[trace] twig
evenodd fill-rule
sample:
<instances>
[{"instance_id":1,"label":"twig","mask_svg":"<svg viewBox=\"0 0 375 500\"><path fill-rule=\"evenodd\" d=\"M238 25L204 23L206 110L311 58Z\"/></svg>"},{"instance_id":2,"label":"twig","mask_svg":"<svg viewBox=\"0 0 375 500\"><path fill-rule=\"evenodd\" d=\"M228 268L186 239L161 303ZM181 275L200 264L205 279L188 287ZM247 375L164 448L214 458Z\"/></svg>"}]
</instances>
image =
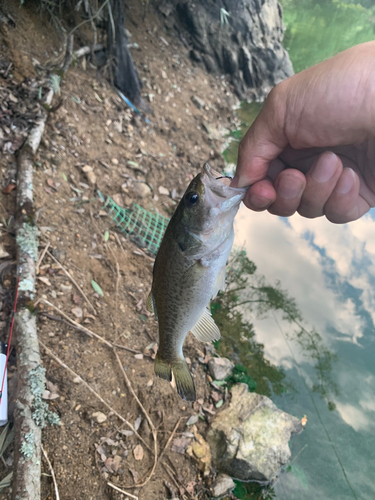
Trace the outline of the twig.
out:
<instances>
[{"instance_id":1,"label":"twig","mask_svg":"<svg viewBox=\"0 0 375 500\"><path fill-rule=\"evenodd\" d=\"M150 446L148 445L135 429L134 426L108 404L92 387L75 372L69 367L54 353L39 339L39 343L45 350L47 354L51 357L59 364L75 377L79 379L92 394L114 414L132 430L135 434L147 448L153 453L154 453Z\"/></svg>"},{"instance_id":2,"label":"twig","mask_svg":"<svg viewBox=\"0 0 375 500\"><path fill-rule=\"evenodd\" d=\"M46 246L45 246L37 263L36 268L36 274L39 274L39 268L50 245L50 242L48 242Z\"/></svg>"},{"instance_id":3,"label":"twig","mask_svg":"<svg viewBox=\"0 0 375 500\"><path fill-rule=\"evenodd\" d=\"M91 47L88 46L84 46L74 52L74 57L78 59L79 58L84 56L90 53L91 51ZM104 47L103 44L97 43L99 44L94 45L94 51L98 51L103 50Z\"/></svg>"},{"instance_id":4,"label":"twig","mask_svg":"<svg viewBox=\"0 0 375 500\"><path fill-rule=\"evenodd\" d=\"M92 21L98 16L105 6L109 1L110 0L105 0L105 1L95 14L90 18L83 21L77 25L71 30L67 36L71 35L73 33L80 27L84 24Z\"/></svg>"},{"instance_id":5,"label":"twig","mask_svg":"<svg viewBox=\"0 0 375 500\"><path fill-rule=\"evenodd\" d=\"M90 306L92 310L96 313L96 311L94 307L89 300L77 283L70 274L60 262L47 250L47 254L58 264L63 271L69 278L72 282L77 288L87 302Z\"/></svg>"},{"instance_id":6,"label":"twig","mask_svg":"<svg viewBox=\"0 0 375 500\"><path fill-rule=\"evenodd\" d=\"M180 490L181 487L176 480L173 474L172 473L168 468L169 467L168 464L163 464L165 470L171 479L174 483L177 488L177 490Z\"/></svg>"},{"instance_id":7,"label":"twig","mask_svg":"<svg viewBox=\"0 0 375 500\"><path fill-rule=\"evenodd\" d=\"M78 327L83 331L87 333L91 336L93 336L97 338L108 346L112 348L112 343L108 341L99 335L93 332L87 328L79 324L73 320L62 311L52 304L52 303L45 299L41 299L41 301L51 307L58 312L64 317L71 323L77 327Z\"/></svg>"},{"instance_id":8,"label":"twig","mask_svg":"<svg viewBox=\"0 0 375 500\"><path fill-rule=\"evenodd\" d=\"M138 500L138 497L127 492L119 488L110 482L107 482L107 485L116 490L126 495L127 496L136 500Z\"/></svg>"},{"instance_id":9,"label":"twig","mask_svg":"<svg viewBox=\"0 0 375 500\"><path fill-rule=\"evenodd\" d=\"M61 314L64 317L69 321L65 321L64 319L53 316L43 312L39 313L51 320L64 322L73 328L86 334L91 337L95 337L102 342L106 344L109 348L117 347L125 350L135 354L142 354L147 357L151 357L150 355L140 352L142 351L135 350L119 344L115 344L108 341L99 335L85 327L76 322L55 306L50 302L43 298L39 301L45 303Z\"/></svg>"},{"instance_id":10,"label":"twig","mask_svg":"<svg viewBox=\"0 0 375 500\"><path fill-rule=\"evenodd\" d=\"M118 235L117 232L114 232L115 237L117 241L117 242L122 249L124 253L126 253L125 250L122 245L121 240L120 240Z\"/></svg>"},{"instance_id":11,"label":"twig","mask_svg":"<svg viewBox=\"0 0 375 500\"><path fill-rule=\"evenodd\" d=\"M169 438L163 450L158 459L158 463L160 462L169 445L173 438L180 424L182 419L186 418L188 417L180 417L175 426L170 437Z\"/></svg>"},{"instance_id":12,"label":"twig","mask_svg":"<svg viewBox=\"0 0 375 500\"><path fill-rule=\"evenodd\" d=\"M115 355L118 362L120 368L122 372L127 386L130 391L140 407L146 418L152 430L153 437L154 441L154 463L151 471L149 475L145 481L140 484L136 484L135 487L142 487L146 485L150 480L153 475L157 465L158 461L158 450L157 431L149 415L135 393L133 389L129 379L122 365L121 361L115 348L114 347L113 351Z\"/></svg>"},{"instance_id":13,"label":"twig","mask_svg":"<svg viewBox=\"0 0 375 500\"><path fill-rule=\"evenodd\" d=\"M45 450L44 451L43 445L41 445L41 449L49 467L54 485L55 491L56 500L60 500L60 498L57 483L53 468L51 463Z\"/></svg>"},{"instance_id":14,"label":"twig","mask_svg":"<svg viewBox=\"0 0 375 500\"><path fill-rule=\"evenodd\" d=\"M63 75L65 75L73 59L73 50L74 36L75 35L71 34L67 36L67 46L65 56L65 60L62 69Z\"/></svg>"}]
</instances>

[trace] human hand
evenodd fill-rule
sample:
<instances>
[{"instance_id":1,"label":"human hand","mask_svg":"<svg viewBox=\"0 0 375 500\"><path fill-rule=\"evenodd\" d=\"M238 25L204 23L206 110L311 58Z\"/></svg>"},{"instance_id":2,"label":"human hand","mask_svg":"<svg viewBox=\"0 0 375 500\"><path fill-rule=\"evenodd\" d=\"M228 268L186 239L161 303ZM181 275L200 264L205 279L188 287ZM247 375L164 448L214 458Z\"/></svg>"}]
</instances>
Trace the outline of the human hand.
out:
<instances>
[{"instance_id":1,"label":"human hand","mask_svg":"<svg viewBox=\"0 0 375 500\"><path fill-rule=\"evenodd\" d=\"M244 201L247 207L256 211L267 210L274 215L291 216L296 210L304 217L312 218L324 215L333 223L343 223L358 219L375 205L375 42L369 42L349 49L280 83L271 92L257 118L240 143L237 170L231 185L241 187L250 185Z\"/></svg>"}]
</instances>

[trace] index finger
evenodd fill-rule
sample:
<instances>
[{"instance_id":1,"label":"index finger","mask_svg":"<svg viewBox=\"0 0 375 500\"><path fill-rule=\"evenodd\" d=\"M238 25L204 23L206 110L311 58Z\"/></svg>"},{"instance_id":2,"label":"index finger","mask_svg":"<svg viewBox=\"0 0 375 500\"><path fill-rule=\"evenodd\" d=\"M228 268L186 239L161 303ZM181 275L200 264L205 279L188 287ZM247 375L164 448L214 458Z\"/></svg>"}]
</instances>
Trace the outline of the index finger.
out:
<instances>
[{"instance_id":1,"label":"index finger","mask_svg":"<svg viewBox=\"0 0 375 500\"><path fill-rule=\"evenodd\" d=\"M288 141L284 130L285 102L280 83L270 93L260 113L243 138L239 146L237 167L235 175L231 185L237 187L241 187L248 186L266 177L268 170L271 161L277 158L287 145Z\"/></svg>"}]
</instances>

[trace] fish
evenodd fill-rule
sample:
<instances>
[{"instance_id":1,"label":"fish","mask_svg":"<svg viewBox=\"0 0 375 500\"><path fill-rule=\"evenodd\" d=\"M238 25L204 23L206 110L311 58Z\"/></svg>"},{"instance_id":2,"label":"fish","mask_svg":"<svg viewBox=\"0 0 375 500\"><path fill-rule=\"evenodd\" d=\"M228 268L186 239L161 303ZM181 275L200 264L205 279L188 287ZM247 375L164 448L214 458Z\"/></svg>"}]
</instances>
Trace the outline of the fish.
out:
<instances>
[{"instance_id":1,"label":"fish","mask_svg":"<svg viewBox=\"0 0 375 500\"><path fill-rule=\"evenodd\" d=\"M183 354L183 343L190 330L199 341L210 342L220 339L220 332L211 315L208 304L225 286L225 269L234 239L234 219L247 188L236 188L230 187L231 178L222 176L205 163L201 172L192 180L177 207L166 229L154 262L152 288L147 300L147 309L155 314L158 323L159 337L159 344L154 367L155 373L164 380L172 381L172 371L179 396L188 401L195 401L196 395L194 382Z\"/></svg>"}]
</instances>

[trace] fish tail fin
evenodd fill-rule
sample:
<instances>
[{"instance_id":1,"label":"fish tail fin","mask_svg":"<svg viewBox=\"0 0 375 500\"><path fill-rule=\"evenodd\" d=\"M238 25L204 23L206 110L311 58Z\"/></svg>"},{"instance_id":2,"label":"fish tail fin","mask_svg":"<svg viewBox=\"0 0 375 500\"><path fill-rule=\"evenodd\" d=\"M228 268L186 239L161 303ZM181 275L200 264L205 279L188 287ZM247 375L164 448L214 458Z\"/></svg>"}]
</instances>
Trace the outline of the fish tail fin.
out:
<instances>
[{"instance_id":1,"label":"fish tail fin","mask_svg":"<svg viewBox=\"0 0 375 500\"><path fill-rule=\"evenodd\" d=\"M154 370L157 376L170 382L172 379L172 371L170 365L158 355L158 352L155 359Z\"/></svg>"},{"instance_id":2,"label":"fish tail fin","mask_svg":"<svg viewBox=\"0 0 375 500\"><path fill-rule=\"evenodd\" d=\"M172 363L172 369L176 384L177 390L179 394L184 400L191 401L196 401L196 393L193 379L186 362L184 359L180 359Z\"/></svg>"}]
</instances>

